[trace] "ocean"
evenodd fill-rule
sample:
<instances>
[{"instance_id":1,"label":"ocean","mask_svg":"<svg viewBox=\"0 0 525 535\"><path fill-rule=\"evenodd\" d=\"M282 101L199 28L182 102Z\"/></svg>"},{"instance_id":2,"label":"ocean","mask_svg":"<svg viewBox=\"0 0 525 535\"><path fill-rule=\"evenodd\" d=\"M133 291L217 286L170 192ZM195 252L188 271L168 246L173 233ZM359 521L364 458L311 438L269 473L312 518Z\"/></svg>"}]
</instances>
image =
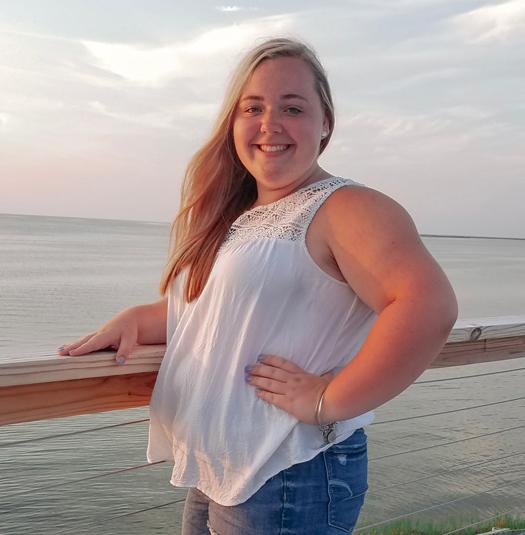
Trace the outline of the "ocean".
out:
<instances>
[{"instance_id":1,"label":"ocean","mask_svg":"<svg viewBox=\"0 0 525 535\"><path fill-rule=\"evenodd\" d=\"M523 400L510 402L523 392L524 358L495 363L428 371L402 395L376 410L376 422L369 427L370 487L359 525L410 514L412 519L485 518L525 504L525 444ZM76 533L123 535L179 533L185 491L169 486L170 467L166 464L128 470L146 463L147 421L96 431L103 427L148 419L146 408L11 425L0 428L0 535ZM157 286L166 258L169 224L13 215L0 215L0 353L57 347L91 331L125 307L158 299ZM448 275L458 296L461 318L525 314L525 240L426 236L424 242ZM447 411L490 403L498 404L451 413Z\"/></svg>"}]
</instances>

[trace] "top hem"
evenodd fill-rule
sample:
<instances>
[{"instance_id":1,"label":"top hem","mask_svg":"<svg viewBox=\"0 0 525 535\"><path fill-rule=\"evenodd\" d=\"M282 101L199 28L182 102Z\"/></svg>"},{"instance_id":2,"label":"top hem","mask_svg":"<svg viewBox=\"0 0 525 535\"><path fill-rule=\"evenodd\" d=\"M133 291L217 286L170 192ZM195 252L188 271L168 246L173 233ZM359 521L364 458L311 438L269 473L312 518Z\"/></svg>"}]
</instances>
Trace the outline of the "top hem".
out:
<instances>
[{"instance_id":1,"label":"top hem","mask_svg":"<svg viewBox=\"0 0 525 535\"><path fill-rule=\"evenodd\" d=\"M251 497L270 479L282 471L298 464L310 461L321 453L327 450L332 446L341 442L349 438L357 429L365 427L371 424L375 418L372 410L359 417L358 427L353 428L351 432L343 433L342 438L335 443L331 444L326 444L318 450L313 450L311 455L304 455L296 459L265 477L264 481L258 483L252 488L243 487L234 497L226 499L216 496L215 489L211 489L197 482L193 483L189 481L179 480L172 477L169 483L175 487L194 487L218 504L224 506L235 506L245 502ZM155 462L155 461L148 456L148 462Z\"/></svg>"}]
</instances>

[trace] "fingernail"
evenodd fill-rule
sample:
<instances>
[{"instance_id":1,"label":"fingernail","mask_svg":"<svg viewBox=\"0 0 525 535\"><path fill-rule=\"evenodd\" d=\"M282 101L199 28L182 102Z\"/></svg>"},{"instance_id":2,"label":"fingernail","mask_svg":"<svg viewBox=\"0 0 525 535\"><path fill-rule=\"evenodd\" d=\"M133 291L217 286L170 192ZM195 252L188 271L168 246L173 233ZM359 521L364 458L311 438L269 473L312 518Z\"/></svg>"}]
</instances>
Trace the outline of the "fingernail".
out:
<instances>
[{"instance_id":1,"label":"fingernail","mask_svg":"<svg viewBox=\"0 0 525 535\"><path fill-rule=\"evenodd\" d=\"M245 381L248 382L252 380L254 378L250 375L246 375L245 377Z\"/></svg>"},{"instance_id":2,"label":"fingernail","mask_svg":"<svg viewBox=\"0 0 525 535\"><path fill-rule=\"evenodd\" d=\"M65 348L65 346L62 346L58 348L59 351L63 351Z\"/></svg>"},{"instance_id":3,"label":"fingernail","mask_svg":"<svg viewBox=\"0 0 525 535\"><path fill-rule=\"evenodd\" d=\"M265 356L266 355L261 354L257 357L257 361L261 361L264 360Z\"/></svg>"},{"instance_id":4,"label":"fingernail","mask_svg":"<svg viewBox=\"0 0 525 535\"><path fill-rule=\"evenodd\" d=\"M125 362L125 357L123 356L119 356L117 359L117 363L121 365L123 365Z\"/></svg>"},{"instance_id":5,"label":"fingernail","mask_svg":"<svg viewBox=\"0 0 525 535\"><path fill-rule=\"evenodd\" d=\"M248 365L248 367L247 365L244 369L245 372L251 372L253 370L253 366Z\"/></svg>"},{"instance_id":6,"label":"fingernail","mask_svg":"<svg viewBox=\"0 0 525 535\"><path fill-rule=\"evenodd\" d=\"M258 387L255 389L256 393L260 393L262 390L262 389Z\"/></svg>"},{"instance_id":7,"label":"fingernail","mask_svg":"<svg viewBox=\"0 0 525 535\"><path fill-rule=\"evenodd\" d=\"M74 350L71 351L70 350L68 354L71 356L73 356L74 352L76 351Z\"/></svg>"}]
</instances>

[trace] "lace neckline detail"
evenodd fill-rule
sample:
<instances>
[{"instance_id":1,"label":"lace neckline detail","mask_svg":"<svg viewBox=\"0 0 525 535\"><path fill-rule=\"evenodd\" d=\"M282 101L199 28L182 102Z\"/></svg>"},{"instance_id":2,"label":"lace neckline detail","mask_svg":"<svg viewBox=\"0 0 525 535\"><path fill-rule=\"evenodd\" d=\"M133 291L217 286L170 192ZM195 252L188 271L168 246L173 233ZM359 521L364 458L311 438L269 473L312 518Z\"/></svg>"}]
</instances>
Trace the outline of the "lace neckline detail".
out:
<instances>
[{"instance_id":1,"label":"lace neckline detail","mask_svg":"<svg viewBox=\"0 0 525 535\"><path fill-rule=\"evenodd\" d=\"M329 177L304 187L274 202L256 207L246 211L237 218L230 228L221 247L223 251L231 245L241 241L263 238L272 238L289 241L304 241L307 229L316 212L330 194L344 186L358 184L351 180L338 177Z\"/></svg>"},{"instance_id":2,"label":"lace neckline detail","mask_svg":"<svg viewBox=\"0 0 525 535\"><path fill-rule=\"evenodd\" d=\"M246 214L251 213L258 210L265 211L271 209L280 203L301 194L302 193L318 186L327 182L335 180L345 180L340 177L336 176L331 176L326 178L312 183L306 186L304 186L281 198L268 204L262 205L247 209L240 217Z\"/></svg>"}]
</instances>

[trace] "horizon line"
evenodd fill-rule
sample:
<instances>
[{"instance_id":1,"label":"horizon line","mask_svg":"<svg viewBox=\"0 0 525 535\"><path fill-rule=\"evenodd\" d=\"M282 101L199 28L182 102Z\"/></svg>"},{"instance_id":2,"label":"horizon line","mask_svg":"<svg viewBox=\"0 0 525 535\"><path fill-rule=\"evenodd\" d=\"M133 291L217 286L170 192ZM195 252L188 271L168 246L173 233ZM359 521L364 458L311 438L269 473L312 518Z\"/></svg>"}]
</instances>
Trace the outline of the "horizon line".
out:
<instances>
[{"instance_id":1,"label":"horizon line","mask_svg":"<svg viewBox=\"0 0 525 535\"><path fill-rule=\"evenodd\" d=\"M134 220L125 219L107 218L79 216L46 215L32 214L6 213L1 212L0 216L40 217L69 219L90 220L103 221L137 223L146 223L153 224L172 225L171 221ZM506 240L510 240L525 241L525 237L497 236L464 235L462 234L449 234L420 233L420 237L442 238L465 239L483 239Z\"/></svg>"}]
</instances>

